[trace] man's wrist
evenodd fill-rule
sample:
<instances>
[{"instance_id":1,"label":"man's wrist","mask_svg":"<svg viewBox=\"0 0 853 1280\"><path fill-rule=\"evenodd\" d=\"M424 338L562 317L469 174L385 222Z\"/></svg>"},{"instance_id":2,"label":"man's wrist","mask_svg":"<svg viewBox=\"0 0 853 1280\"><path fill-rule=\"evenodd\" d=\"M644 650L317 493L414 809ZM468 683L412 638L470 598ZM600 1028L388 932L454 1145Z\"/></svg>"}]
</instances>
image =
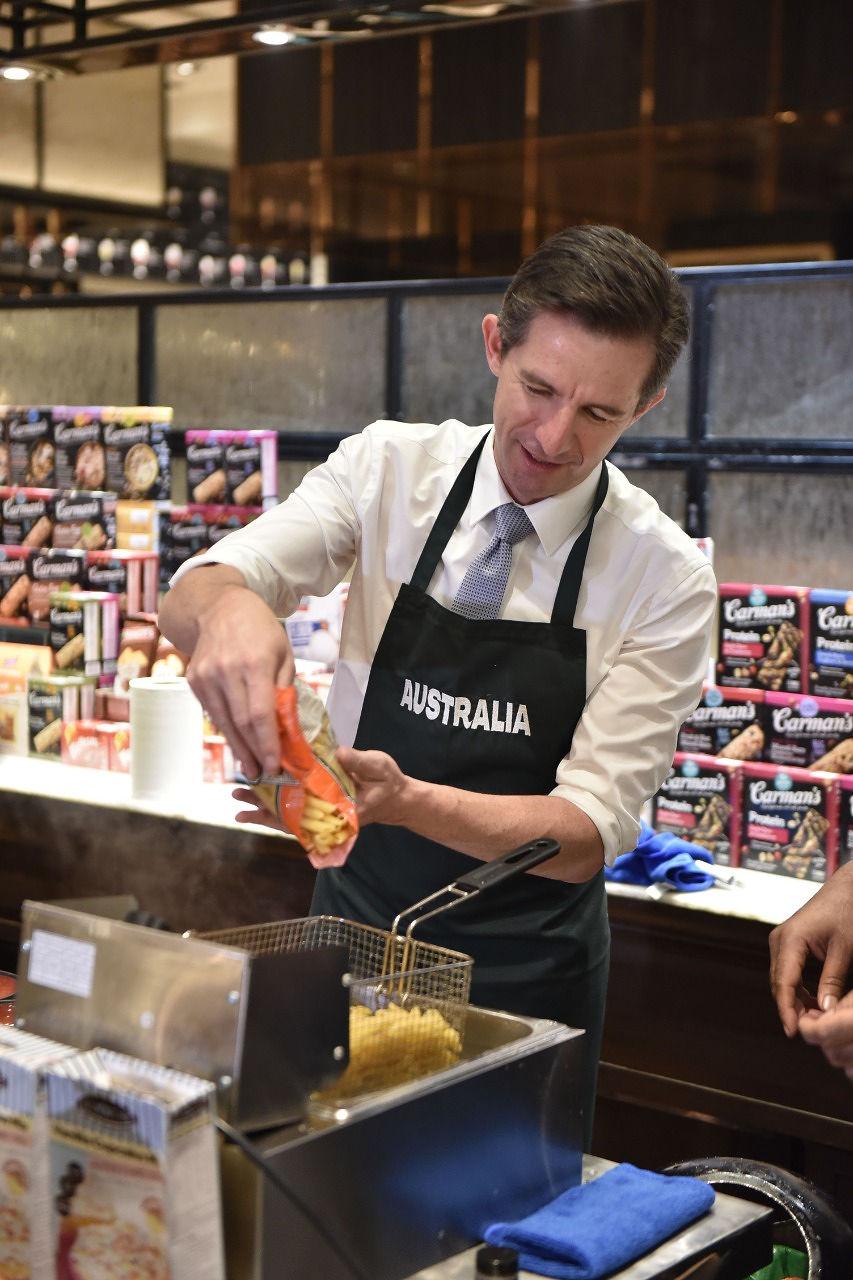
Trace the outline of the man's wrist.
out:
<instances>
[{"instance_id":1,"label":"man's wrist","mask_svg":"<svg viewBox=\"0 0 853 1280\"><path fill-rule=\"evenodd\" d=\"M399 798L399 807L400 815L396 824L407 827L418 834L425 834L422 826L429 824L431 811L434 815L434 796L436 787L432 784L405 774Z\"/></svg>"},{"instance_id":2,"label":"man's wrist","mask_svg":"<svg viewBox=\"0 0 853 1280\"><path fill-rule=\"evenodd\" d=\"M232 597L242 595L246 593L253 594L244 583L227 582L218 584L210 590L208 595L199 608L197 614L199 625L203 625L211 619L226 602L232 603Z\"/></svg>"}]
</instances>

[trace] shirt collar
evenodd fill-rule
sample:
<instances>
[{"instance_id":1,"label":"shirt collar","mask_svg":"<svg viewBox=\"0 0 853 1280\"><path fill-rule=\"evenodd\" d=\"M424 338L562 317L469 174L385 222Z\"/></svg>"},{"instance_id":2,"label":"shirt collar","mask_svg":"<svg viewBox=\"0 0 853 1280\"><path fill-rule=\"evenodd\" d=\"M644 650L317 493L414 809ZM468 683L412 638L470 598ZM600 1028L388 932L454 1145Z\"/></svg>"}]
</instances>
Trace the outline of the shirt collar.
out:
<instances>
[{"instance_id":1,"label":"shirt collar","mask_svg":"<svg viewBox=\"0 0 853 1280\"><path fill-rule=\"evenodd\" d=\"M577 528L590 515L600 472L597 467L581 484L563 493L524 507L546 554L552 556ZM472 526L480 522L498 507L512 500L500 476L494 459L493 446L494 428L487 437L477 469L468 511L468 517Z\"/></svg>"}]
</instances>

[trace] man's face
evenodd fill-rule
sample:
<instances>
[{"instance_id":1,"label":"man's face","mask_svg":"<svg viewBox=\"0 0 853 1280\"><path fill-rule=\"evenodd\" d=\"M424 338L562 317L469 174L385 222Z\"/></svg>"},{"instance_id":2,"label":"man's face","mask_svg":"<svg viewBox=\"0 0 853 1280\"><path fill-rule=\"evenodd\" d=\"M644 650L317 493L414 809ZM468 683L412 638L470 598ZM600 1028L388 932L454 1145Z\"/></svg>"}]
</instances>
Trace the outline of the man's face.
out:
<instances>
[{"instance_id":1,"label":"man's face","mask_svg":"<svg viewBox=\"0 0 853 1280\"><path fill-rule=\"evenodd\" d=\"M663 391L645 404L640 404L640 392L654 360L654 345L647 339L614 338L592 333L571 316L542 311L531 321L526 340L503 355L495 315L484 317L483 328L488 364L498 380L494 404L494 454L500 475L513 500L523 505L562 493L578 485L595 470L628 427L663 397Z\"/></svg>"}]
</instances>

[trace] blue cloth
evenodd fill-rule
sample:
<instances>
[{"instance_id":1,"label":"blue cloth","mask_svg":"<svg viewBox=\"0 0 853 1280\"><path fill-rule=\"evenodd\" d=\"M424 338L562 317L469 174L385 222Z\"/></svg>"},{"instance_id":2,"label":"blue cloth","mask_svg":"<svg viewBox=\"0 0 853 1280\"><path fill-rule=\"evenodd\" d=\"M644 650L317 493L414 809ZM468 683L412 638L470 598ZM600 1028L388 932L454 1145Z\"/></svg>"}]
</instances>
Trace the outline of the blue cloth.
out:
<instances>
[{"instance_id":1,"label":"blue cloth","mask_svg":"<svg viewBox=\"0 0 853 1280\"><path fill-rule=\"evenodd\" d=\"M703 847L693 844L670 833L657 833L645 823L641 823L640 838L634 850L616 858L612 866L604 869L605 878L615 882L647 886L657 883L664 883L675 889L689 892L708 888L716 883L715 877L698 864L702 862L713 863L713 854Z\"/></svg>"},{"instance_id":2,"label":"blue cloth","mask_svg":"<svg viewBox=\"0 0 853 1280\"><path fill-rule=\"evenodd\" d=\"M520 1268L561 1280L596 1280L628 1265L711 1209L715 1196L713 1188L702 1180L684 1176L666 1176L623 1163L585 1185L570 1189L542 1208L516 1223L495 1223L486 1230L485 1239L490 1244L514 1247L520 1254Z\"/></svg>"}]
</instances>

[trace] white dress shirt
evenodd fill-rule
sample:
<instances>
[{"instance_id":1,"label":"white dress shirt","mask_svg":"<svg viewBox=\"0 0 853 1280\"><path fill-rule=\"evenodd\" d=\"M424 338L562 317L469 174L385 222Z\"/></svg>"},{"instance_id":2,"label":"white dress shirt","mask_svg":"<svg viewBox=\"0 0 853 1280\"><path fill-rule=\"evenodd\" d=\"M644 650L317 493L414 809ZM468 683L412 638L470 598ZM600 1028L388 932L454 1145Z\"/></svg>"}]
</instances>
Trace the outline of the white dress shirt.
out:
<instances>
[{"instance_id":1,"label":"white dress shirt","mask_svg":"<svg viewBox=\"0 0 853 1280\"><path fill-rule=\"evenodd\" d=\"M608 462L609 490L595 521L574 624L587 633L586 705L568 755L558 765L552 794L568 798L592 820L602 836L607 862L636 845L642 803L658 789L671 763L679 726L698 702L707 666L717 590L708 559L651 498ZM352 570L338 663L329 699L329 713L341 743L353 743L372 662L400 585L409 580L431 526L463 462L489 427L473 428L451 419L439 426L380 421L345 439L327 462L312 470L286 501L184 565L172 579L208 562L232 565L281 618L293 613L303 595L325 595ZM525 507L535 531L516 548L501 617L548 622L565 560L591 510L598 472L572 490ZM494 508L511 500L498 473L489 440L478 465L471 498L431 584L430 595L450 607L470 561L488 544L494 531Z\"/></svg>"}]
</instances>

